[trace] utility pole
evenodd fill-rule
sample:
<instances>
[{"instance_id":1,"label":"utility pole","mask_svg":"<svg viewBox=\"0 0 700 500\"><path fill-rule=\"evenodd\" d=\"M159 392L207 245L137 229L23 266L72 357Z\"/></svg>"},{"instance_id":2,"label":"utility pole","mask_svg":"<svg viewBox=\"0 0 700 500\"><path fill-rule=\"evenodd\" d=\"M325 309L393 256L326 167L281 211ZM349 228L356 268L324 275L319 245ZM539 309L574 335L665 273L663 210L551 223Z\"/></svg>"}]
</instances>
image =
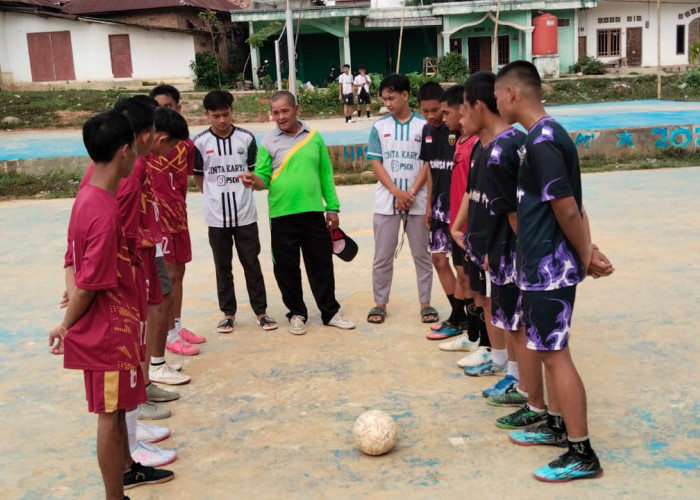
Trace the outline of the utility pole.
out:
<instances>
[{"instance_id":1,"label":"utility pole","mask_svg":"<svg viewBox=\"0 0 700 500\"><path fill-rule=\"evenodd\" d=\"M288 70L288 89L295 97L297 96L296 73L296 62L294 40L292 34L294 33L293 26L292 10L290 8L290 0L287 0L286 5L285 18L286 24L288 60L289 69Z\"/></svg>"},{"instance_id":2,"label":"utility pole","mask_svg":"<svg viewBox=\"0 0 700 500\"><path fill-rule=\"evenodd\" d=\"M396 72L398 75L400 72L400 65L402 46L402 41L404 26L405 12L406 4L406 0L404 0L402 10L399 39Z\"/></svg>"},{"instance_id":3,"label":"utility pole","mask_svg":"<svg viewBox=\"0 0 700 500\"><path fill-rule=\"evenodd\" d=\"M657 0L657 100L661 100L661 49L660 45L661 41L660 6L660 0Z\"/></svg>"}]
</instances>

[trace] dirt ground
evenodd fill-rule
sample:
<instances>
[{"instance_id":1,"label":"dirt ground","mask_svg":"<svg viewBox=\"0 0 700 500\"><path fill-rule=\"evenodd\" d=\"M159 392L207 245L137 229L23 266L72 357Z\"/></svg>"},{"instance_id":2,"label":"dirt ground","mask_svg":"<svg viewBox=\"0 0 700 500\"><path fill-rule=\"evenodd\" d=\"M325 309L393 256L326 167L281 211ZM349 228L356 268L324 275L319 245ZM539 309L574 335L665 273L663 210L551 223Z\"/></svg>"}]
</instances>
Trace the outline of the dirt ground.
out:
<instances>
[{"instance_id":1,"label":"dirt ground","mask_svg":"<svg viewBox=\"0 0 700 500\"><path fill-rule=\"evenodd\" d=\"M497 379L465 377L455 364L462 353L445 353L424 338L427 328L419 322L415 278L407 244L396 261L393 291L386 324L373 327L364 320L371 303L372 232L371 227L372 186L340 187L341 225L358 242L361 252L352 263L335 262L337 294L345 312L359 327L349 333L322 326L312 302L309 334L296 338L285 331L263 332L254 325L242 280L236 281L240 307L236 331L228 336L214 333L218 318L213 265L202 220L200 195L189 197L194 258L185 275L184 325L208 338L197 357L178 359L194 381L180 388L182 399L168 404L174 416L158 423L169 426L173 435L159 445L178 449L175 481L129 490L131 499L312 498L557 498L697 498L700 485L700 390L697 385L700 312L700 233L700 167L669 170L584 175L584 197L595 240L617 266L615 276L598 281L586 280L579 288L573 326L572 350L588 391L591 438L606 472L603 479L556 485L534 481L531 471L558 456L560 449L515 447L493 421L510 410L487 407L480 393ZM11 499L96 499L103 495L95 455L95 416L87 413L81 373L62 369L61 360L47 353L47 330L63 317L56 305L63 289L61 264L71 200L0 202L0 216L3 322L0 331L0 409L4 422L0 430L3 454L0 466L0 497ZM365 457L353 447L351 431L354 420L368 408L390 412L400 427L397 448L384 457ZM265 194L257 194L269 313L282 322L285 313L271 270ZM435 277L433 305L446 314L448 304Z\"/></svg>"}]
</instances>

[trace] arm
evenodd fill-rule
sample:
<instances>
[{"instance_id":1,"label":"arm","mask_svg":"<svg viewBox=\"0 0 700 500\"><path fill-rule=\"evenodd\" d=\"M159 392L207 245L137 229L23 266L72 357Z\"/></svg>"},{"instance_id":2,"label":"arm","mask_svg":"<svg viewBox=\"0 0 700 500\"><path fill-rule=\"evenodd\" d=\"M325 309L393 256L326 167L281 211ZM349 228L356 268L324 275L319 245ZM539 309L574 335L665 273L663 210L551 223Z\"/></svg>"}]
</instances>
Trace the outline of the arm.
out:
<instances>
[{"instance_id":1,"label":"arm","mask_svg":"<svg viewBox=\"0 0 700 500\"><path fill-rule=\"evenodd\" d=\"M272 173L272 159L267 149L266 149L262 143L257 149L257 153L254 172L247 172L238 176L241 180L245 187L252 187L254 190L259 191L268 188Z\"/></svg>"},{"instance_id":2,"label":"arm","mask_svg":"<svg viewBox=\"0 0 700 500\"><path fill-rule=\"evenodd\" d=\"M512 212L508 213L508 220L512 230L517 236L517 212Z\"/></svg>"},{"instance_id":3,"label":"arm","mask_svg":"<svg viewBox=\"0 0 700 500\"><path fill-rule=\"evenodd\" d=\"M591 260L592 248L588 231L586 225L573 196L566 196L568 197L554 199L549 202L555 215L558 224L564 233L568 241L575 249L587 275Z\"/></svg>"},{"instance_id":4,"label":"arm","mask_svg":"<svg viewBox=\"0 0 700 500\"><path fill-rule=\"evenodd\" d=\"M423 169L427 167L428 171L427 180L427 200L425 218L425 223L427 228L430 229L430 223L432 212L432 188L433 184L432 179L432 175L430 174L430 170L429 163L425 161Z\"/></svg>"},{"instance_id":5,"label":"arm","mask_svg":"<svg viewBox=\"0 0 700 500\"><path fill-rule=\"evenodd\" d=\"M378 180L396 199L397 209L404 210L415 201L415 195L413 195L408 191L402 191L396 186L384 168L381 160L371 159L373 171Z\"/></svg>"},{"instance_id":6,"label":"arm","mask_svg":"<svg viewBox=\"0 0 700 500\"><path fill-rule=\"evenodd\" d=\"M591 262L587 272L595 279L602 277L608 276L614 272L614 267L606 256L599 249L597 245L591 243L592 250L591 255ZM587 234L588 241L591 242L589 219L584 208L583 213L584 224Z\"/></svg>"},{"instance_id":7,"label":"arm","mask_svg":"<svg viewBox=\"0 0 700 500\"><path fill-rule=\"evenodd\" d=\"M192 171L195 183L197 186L200 193L203 192L204 163L203 158L198 148L196 146L194 149L194 163Z\"/></svg>"},{"instance_id":8,"label":"arm","mask_svg":"<svg viewBox=\"0 0 700 500\"><path fill-rule=\"evenodd\" d=\"M338 213L340 209L340 204L335 187L332 162L331 162L328 150L320 134L316 132L316 139L319 150L320 166L320 181L323 198L325 202L326 212L326 225L329 231L337 229L339 225L339 220Z\"/></svg>"},{"instance_id":9,"label":"arm","mask_svg":"<svg viewBox=\"0 0 700 500\"><path fill-rule=\"evenodd\" d=\"M458 212L456 216L451 230L451 234L456 243L463 249L467 250L464 245L463 239L464 233L460 230L466 224L468 215L469 196L466 192L463 196Z\"/></svg>"},{"instance_id":10,"label":"arm","mask_svg":"<svg viewBox=\"0 0 700 500\"><path fill-rule=\"evenodd\" d=\"M66 311L62 323L51 330L49 334L49 340L50 352L53 354L64 354L63 339L68 329L79 320L91 304L95 294L95 290L86 290L76 287L74 270L73 266L68 266L65 270L66 289L68 296L68 301Z\"/></svg>"}]
</instances>

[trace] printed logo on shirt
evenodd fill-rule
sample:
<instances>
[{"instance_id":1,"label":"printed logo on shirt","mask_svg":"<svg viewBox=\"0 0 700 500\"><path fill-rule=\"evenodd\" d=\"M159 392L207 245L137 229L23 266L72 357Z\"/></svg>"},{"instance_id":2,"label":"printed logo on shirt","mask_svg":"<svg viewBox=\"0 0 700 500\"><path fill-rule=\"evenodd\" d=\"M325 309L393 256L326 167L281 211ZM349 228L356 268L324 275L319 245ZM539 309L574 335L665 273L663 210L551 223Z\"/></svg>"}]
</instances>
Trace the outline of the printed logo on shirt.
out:
<instances>
[{"instance_id":1,"label":"printed logo on shirt","mask_svg":"<svg viewBox=\"0 0 700 500\"><path fill-rule=\"evenodd\" d=\"M433 140L432 136L426 136L426 143L429 144L433 142Z\"/></svg>"},{"instance_id":2,"label":"printed logo on shirt","mask_svg":"<svg viewBox=\"0 0 700 500\"><path fill-rule=\"evenodd\" d=\"M520 166L522 166L524 162L526 154L526 147L527 146L523 145L518 149L518 153L520 164Z\"/></svg>"},{"instance_id":3,"label":"printed logo on shirt","mask_svg":"<svg viewBox=\"0 0 700 500\"><path fill-rule=\"evenodd\" d=\"M392 137L392 134L391 133L387 133L383 135L384 138L388 138Z\"/></svg>"},{"instance_id":4,"label":"printed logo on shirt","mask_svg":"<svg viewBox=\"0 0 700 500\"><path fill-rule=\"evenodd\" d=\"M208 154L213 154L216 152L213 150L207 150L206 149L205 154L210 155Z\"/></svg>"},{"instance_id":5,"label":"printed logo on shirt","mask_svg":"<svg viewBox=\"0 0 700 500\"><path fill-rule=\"evenodd\" d=\"M414 137L414 139L415 141L420 143L422 139L422 138L421 134L416 134Z\"/></svg>"},{"instance_id":6,"label":"printed logo on shirt","mask_svg":"<svg viewBox=\"0 0 700 500\"><path fill-rule=\"evenodd\" d=\"M238 154L240 155L244 154L245 150L242 148L238 148L237 151Z\"/></svg>"},{"instance_id":7,"label":"printed logo on shirt","mask_svg":"<svg viewBox=\"0 0 700 500\"><path fill-rule=\"evenodd\" d=\"M457 135L455 134L449 134L448 139L448 143L452 148L456 143L457 139Z\"/></svg>"}]
</instances>

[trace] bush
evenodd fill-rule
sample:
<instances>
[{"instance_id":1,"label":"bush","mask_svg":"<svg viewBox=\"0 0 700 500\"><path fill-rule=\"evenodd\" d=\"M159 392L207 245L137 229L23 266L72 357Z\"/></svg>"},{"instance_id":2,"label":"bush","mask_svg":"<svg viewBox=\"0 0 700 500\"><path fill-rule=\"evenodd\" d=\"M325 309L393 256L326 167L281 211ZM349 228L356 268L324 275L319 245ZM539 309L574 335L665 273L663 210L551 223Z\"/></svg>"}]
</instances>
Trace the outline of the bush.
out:
<instances>
[{"instance_id":1,"label":"bush","mask_svg":"<svg viewBox=\"0 0 700 500\"><path fill-rule=\"evenodd\" d=\"M587 56L582 56L576 63L572 65L569 69L571 73L582 73L586 75L596 75L605 74L605 69L604 65L600 60Z\"/></svg>"},{"instance_id":2,"label":"bush","mask_svg":"<svg viewBox=\"0 0 700 500\"><path fill-rule=\"evenodd\" d=\"M217 67L217 58L212 53L206 52L200 52L195 54L195 60L190 62L190 69L195 73L195 83L196 87L208 90L220 88L219 81L219 76L221 77L221 86L225 86L225 77L223 74L219 75L219 70L221 64L220 60Z\"/></svg>"},{"instance_id":3,"label":"bush","mask_svg":"<svg viewBox=\"0 0 700 500\"><path fill-rule=\"evenodd\" d=\"M700 63L700 43L695 43L690 47L689 54L689 59L691 64L696 64Z\"/></svg>"},{"instance_id":4,"label":"bush","mask_svg":"<svg viewBox=\"0 0 700 500\"><path fill-rule=\"evenodd\" d=\"M695 88L700 87L700 69L693 69L683 76L683 81L690 86Z\"/></svg>"},{"instance_id":5,"label":"bush","mask_svg":"<svg viewBox=\"0 0 700 500\"><path fill-rule=\"evenodd\" d=\"M411 108L417 107L418 103L417 96L419 87L425 83L433 81L440 83L442 79L440 75L432 76L425 76L416 72L406 74L409 80L411 90L409 98L409 104Z\"/></svg>"},{"instance_id":6,"label":"bush","mask_svg":"<svg viewBox=\"0 0 700 500\"><path fill-rule=\"evenodd\" d=\"M334 82L329 85L327 89L300 90L298 93L299 104L305 115L314 114L319 114L322 112L329 113L338 109L341 103L338 99L339 90L339 86L338 82Z\"/></svg>"},{"instance_id":7,"label":"bush","mask_svg":"<svg viewBox=\"0 0 700 500\"><path fill-rule=\"evenodd\" d=\"M451 52L438 59L438 73L442 76L444 80L452 82L457 81L464 81L469 74L468 67L464 58L457 52Z\"/></svg>"}]
</instances>

